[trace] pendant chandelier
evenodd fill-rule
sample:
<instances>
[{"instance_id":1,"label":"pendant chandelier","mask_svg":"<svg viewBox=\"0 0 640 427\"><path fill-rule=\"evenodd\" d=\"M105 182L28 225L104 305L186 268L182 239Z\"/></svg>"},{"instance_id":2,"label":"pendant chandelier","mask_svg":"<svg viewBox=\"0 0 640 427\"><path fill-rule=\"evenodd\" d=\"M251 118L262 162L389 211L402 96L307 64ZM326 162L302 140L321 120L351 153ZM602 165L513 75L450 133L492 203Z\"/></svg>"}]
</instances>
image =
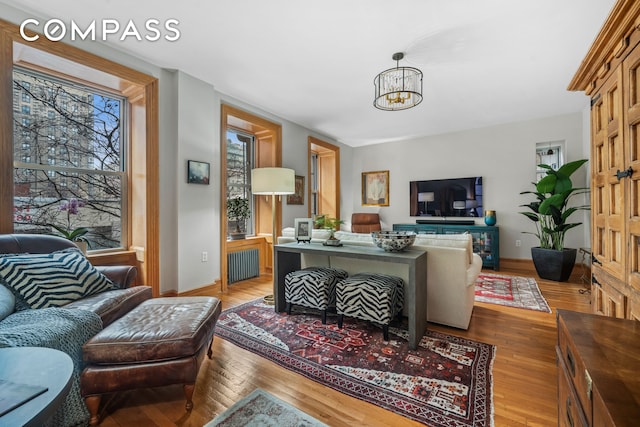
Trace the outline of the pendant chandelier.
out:
<instances>
[{"instance_id":1,"label":"pendant chandelier","mask_svg":"<svg viewBox=\"0 0 640 427\"><path fill-rule=\"evenodd\" d=\"M375 92L374 106L379 109L389 111L402 110L414 107L422 101L422 81L423 75L421 71L413 67L399 67L399 60L404 59L404 53L400 52L393 54L392 59L396 61L396 67L383 71L374 78Z\"/></svg>"}]
</instances>

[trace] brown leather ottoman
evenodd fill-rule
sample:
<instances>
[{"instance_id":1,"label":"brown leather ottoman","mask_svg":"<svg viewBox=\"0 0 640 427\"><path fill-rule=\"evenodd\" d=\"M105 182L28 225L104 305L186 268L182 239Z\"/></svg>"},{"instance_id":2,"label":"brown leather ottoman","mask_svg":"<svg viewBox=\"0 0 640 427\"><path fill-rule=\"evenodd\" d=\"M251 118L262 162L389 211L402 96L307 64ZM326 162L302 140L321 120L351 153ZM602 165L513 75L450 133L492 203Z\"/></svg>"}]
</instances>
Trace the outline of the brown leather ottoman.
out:
<instances>
[{"instance_id":1,"label":"brown leather ottoman","mask_svg":"<svg viewBox=\"0 0 640 427\"><path fill-rule=\"evenodd\" d=\"M81 375L80 388L91 416L90 425L98 425L98 410L102 394L132 389L184 383L184 392L187 400L185 409L189 410L193 407L192 399L196 377L205 353L210 357L215 325L221 311L221 303L216 297L171 297L146 300L128 313L108 326L83 345L85 368Z\"/></svg>"}]
</instances>

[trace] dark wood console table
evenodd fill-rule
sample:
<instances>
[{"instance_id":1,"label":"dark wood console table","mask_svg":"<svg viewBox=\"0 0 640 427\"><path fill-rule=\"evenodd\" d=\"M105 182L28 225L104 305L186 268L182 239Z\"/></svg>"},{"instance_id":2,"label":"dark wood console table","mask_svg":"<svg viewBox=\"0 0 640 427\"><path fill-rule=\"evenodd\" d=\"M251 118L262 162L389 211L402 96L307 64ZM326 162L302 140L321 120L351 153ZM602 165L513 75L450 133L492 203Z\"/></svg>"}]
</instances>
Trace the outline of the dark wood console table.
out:
<instances>
[{"instance_id":1,"label":"dark wood console table","mask_svg":"<svg viewBox=\"0 0 640 427\"><path fill-rule=\"evenodd\" d=\"M331 257L340 257L372 260L378 262L383 262L403 264L408 265L408 282L405 289L406 300L410 304L406 307L408 315L409 348L416 349L426 330L427 318L427 255L426 251L413 248L408 249L402 252L386 252L377 247L346 245L339 247L325 246L319 243L304 244L292 243L286 244L279 244L274 247L274 284L275 310L279 312L285 312L284 280L287 273L301 269L301 254L306 253Z\"/></svg>"}]
</instances>

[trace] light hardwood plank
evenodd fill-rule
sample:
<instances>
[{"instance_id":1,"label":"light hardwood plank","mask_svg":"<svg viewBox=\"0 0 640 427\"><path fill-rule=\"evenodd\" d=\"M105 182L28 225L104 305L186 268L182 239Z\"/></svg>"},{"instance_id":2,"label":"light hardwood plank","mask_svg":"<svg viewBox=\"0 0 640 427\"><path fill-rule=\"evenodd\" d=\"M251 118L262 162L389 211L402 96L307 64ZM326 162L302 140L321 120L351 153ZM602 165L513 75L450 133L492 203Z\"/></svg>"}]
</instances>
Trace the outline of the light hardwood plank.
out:
<instances>
[{"instance_id":1,"label":"light hardwood plank","mask_svg":"<svg viewBox=\"0 0 640 427\"><path fill-rule=\"evenodd\" d=\"M421 424L373 405L330 389L216 337L214 341L213 360L205 360L200 371L194 395L194 409L189 413L185 412L181 385L117 393L101 407L102 427L146 426L202 426L258 386L327 424L340 427L367 426L417 426ZM494 380L494 418L496 426L544 426L557 425L557 372L554 346L557 338L555 310L559 308L590 312L589 295L578 292L585 287L576 277L570 283L558 283L539 279L532 270L501 270L500 273L534 277L554 313L544 313L477 302L468 331L430 324L431 329L496 345L497 349L493 368ZM270 275L230 285L227 292L213 295L222 300L224 309L273 293Z\"/></svg>"}]
</instances>

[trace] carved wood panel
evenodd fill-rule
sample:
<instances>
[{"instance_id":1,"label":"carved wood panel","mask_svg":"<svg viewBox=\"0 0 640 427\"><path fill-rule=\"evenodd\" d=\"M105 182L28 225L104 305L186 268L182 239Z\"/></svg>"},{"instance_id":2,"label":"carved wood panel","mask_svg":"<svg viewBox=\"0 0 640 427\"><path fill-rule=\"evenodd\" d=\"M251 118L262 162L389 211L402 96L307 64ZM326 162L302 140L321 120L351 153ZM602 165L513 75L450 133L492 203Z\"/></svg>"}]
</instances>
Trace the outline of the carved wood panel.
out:
<instances>
[{"instance_id":1,"label":"carved wood panel","mask_svg":"<svg viewBox=\"0 0 640 427\"><path fill-rule=\"evenodd\" d=\"M624 141L622 113L623 90L622 85L622 70L618 70L610 76L600 91L601 105L597 105L599 120L603 120L601 131L594 135L594 155L596 159L596 169L594 177L595 199L593 208L596 213L594 222L593 235L596 239L594 243L598 250L595 254L602 263L603 267L616 278L623 280L626 275L625 269L626 249L624 242L625 226L624 182L619 181L615 175L617 171L622 169L625 161ZM596 124L593 129L598 129Z\"/></svg>"},{"instance_id":2,"label":"carved wood panel","mask_svg":"<svg viewBox=\"0 0 640 427\"><path fill-rule=\"evenodd\" d=\"M606 255L605 233L606 217L608 210L606 199L605 177L606 169L605 163L606 155L606 148L604 143L606 139L606 134L604 125L607 121L604 100L601 93L594 98L591 110L592 141L591 146L591 172L592 230L592 254L601 262L605 259Z\"/></svg>"},{"instance_id":3,"label":"carved wood panel","mask_svg":"<svg viewBox=\"0 0 640 427\"><path fill-rule=\"evenodd\" d=\"M627 315L627 296L615 288L605 283L599 286L594 284L592 287L592 312L596 314L624 319Z\"/></svg>"},{"instance_id":4,"label":"carved wood panel","mask_svg":"<svg viewBox=\"0 0 640 427\"><path fill-rule=\"evenodd\" d=\"M591 148L592 244L593 263L592 310L600 314L638 319L640 315L640 0L617 0L610 13L569 86L569 90L582 90L592 98L591 119Z\"/></svg>"},{"instance_id":5,"label":"carved wood panel","mask_svg":"<svg viewBox=\"0 0 640 427\"><path fill-rule=\"evenodd\" d=\"M630 177L624 178L627 189L626 198L627 210L626 214L627 232L627 253L628 261L626 270L627 276L627 283L636 290L640 292L640 48L635 48L623 62L624 90L624 102L627 126L625 138L626 142L626 155L627 161L623 168L630 167L633 172Z\"/></svg>"}]
</instances>

